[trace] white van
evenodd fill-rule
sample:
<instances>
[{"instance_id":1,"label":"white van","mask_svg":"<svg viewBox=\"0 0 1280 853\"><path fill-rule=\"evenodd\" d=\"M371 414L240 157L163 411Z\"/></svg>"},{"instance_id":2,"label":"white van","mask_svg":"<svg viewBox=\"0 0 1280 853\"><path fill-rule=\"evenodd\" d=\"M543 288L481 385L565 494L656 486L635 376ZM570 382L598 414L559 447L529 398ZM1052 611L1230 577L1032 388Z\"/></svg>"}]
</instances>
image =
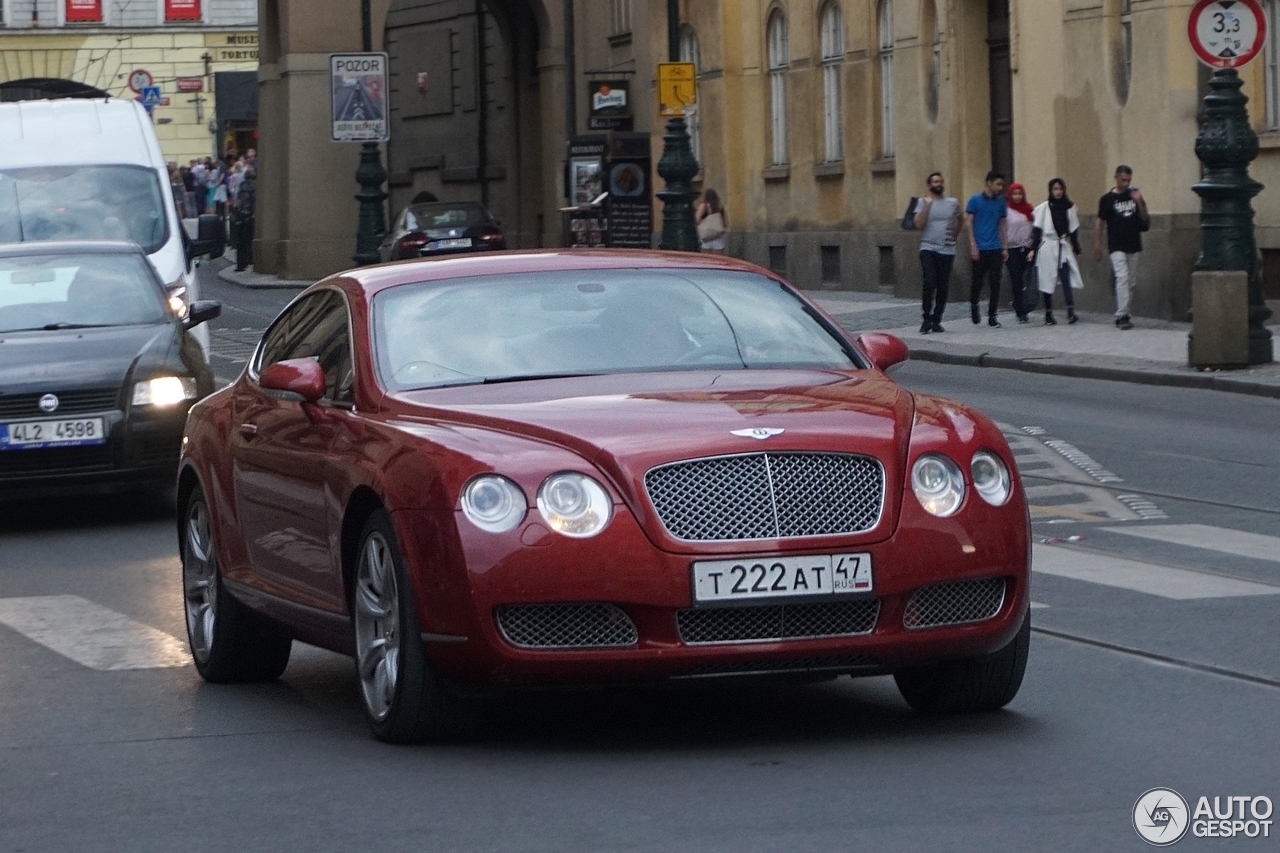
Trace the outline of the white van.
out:
<instances>
[{"instance_id":1,"label":"white van","mask_svg":"<svg viewBox=\"0 0 1280 853\"><path fill-rule=\"evenodd\" d=\"M172 192L167 167L150 118L139 102L110 99L69 99L0 103L0 243L95 239L128 240L142 247L171 295L189 304L199 298L193 262L198 254L221 254L219 246L187 239ZM208 350L208 329L201 327L193 332ZM220 223L201 223L202 231L220 231Z\"/></svg>"}]
</instances>

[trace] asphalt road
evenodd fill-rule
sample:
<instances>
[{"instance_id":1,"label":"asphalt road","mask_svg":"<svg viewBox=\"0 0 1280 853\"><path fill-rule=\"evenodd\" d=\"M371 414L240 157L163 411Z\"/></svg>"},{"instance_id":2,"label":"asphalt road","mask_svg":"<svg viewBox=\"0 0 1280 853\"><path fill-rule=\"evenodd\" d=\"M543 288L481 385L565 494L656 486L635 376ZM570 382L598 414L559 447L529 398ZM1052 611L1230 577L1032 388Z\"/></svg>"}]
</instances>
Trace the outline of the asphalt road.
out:
<instances>
[{"instance_id":1,"label":"asphalt road","mask_svg":"<svg viewBox=\"0 0 1280 853\"><path fill-rule=\"evenodd\" d=\"M173 519L159 501L87 499L0 505L0 851L297 851L578 851L1143 850L1131 823L1134 801L1151 787L1168 786L1186 797L1279 796L1277 701L1280 697L1280 465L1274 457L1280 401L930 364L907 364L895 376L906 386L975 402L1003 425L1015 449L1032 504L1037 545L1031 658L1021 694L1003 713L936 719L911 713L887 677L803 687L745 686L513 694L487 705L478 738L446 747L392 748L368 736L349 660L299 645L283 678L273 685L205 686L180 654L184 633ZM260 327L293 292L241 290L219 283L203 293L229 302L213 337L218 375L230 376L248 330ZM104 652L91 631L30 616L74 605L90 620L112 613L147 647ZM1272 839L1182 839L1179 849L1275 850Z\"/></svg>"}]
</instances>

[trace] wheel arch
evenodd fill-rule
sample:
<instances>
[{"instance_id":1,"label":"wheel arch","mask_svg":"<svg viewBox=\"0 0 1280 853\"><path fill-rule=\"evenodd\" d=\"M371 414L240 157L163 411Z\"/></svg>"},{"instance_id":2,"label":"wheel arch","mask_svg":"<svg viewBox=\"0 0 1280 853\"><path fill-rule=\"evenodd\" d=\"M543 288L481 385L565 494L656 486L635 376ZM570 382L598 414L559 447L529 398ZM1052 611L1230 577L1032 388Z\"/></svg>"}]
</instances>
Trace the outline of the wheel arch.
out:
<instances>
[{"instance_id":1,"label":"wheel arch","mask_svg":"<svg viewBox=\"0 0 1280 853\"><path fill-rule=\"evenodd\" d=\"M348 605L350 603L360 549L360 535L369 517L378 510L386 508L383 500L372 488L363 485L356 488L349 497L343 515L340 538L340 547L343 587Z\"/></svg>"},{"instance_id":2,"label":"wheel arch","mask_svg":"<svg viewBox=\"0 0 1280 853\"><path fill-rule=\"evenodd\" d=\"M200 478L192 464L186 464L181 469L178 476L176 492L176 511L175 516L180 550L182 546L185 524L185 514L184 509L188 500L197 487L201 486Z\"/></svg>"}]
</instances>

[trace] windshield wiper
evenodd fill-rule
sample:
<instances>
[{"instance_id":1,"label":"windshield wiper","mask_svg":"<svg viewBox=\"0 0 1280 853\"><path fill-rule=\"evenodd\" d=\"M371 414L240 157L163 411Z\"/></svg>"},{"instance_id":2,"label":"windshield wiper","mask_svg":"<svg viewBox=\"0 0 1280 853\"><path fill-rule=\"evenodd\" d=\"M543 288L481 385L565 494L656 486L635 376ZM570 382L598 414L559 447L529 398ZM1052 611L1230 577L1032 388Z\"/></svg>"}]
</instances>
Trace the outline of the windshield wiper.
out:
<instances>
[{"instance_id":1,"label":"windshield wiper","mask_svg":"<svg viewBox=\"0 0 1280 853\"><path fill-rule=\"evenodd\" d=\"M486 377L478 384L497 384L513 382L561 378L574 378L603 375L599 373L548 373L546 374L526 374L492 377Z\"/></svg>"},{"instance_id":2,"label":"windshield wiper","mask_svg":"<svg viewBox=\"0 0 1280 853\"><path fill-rule=\"evenodd\" d=\"M91 328L101 328L109 326L113 324L84 324L61 322L56 322L37 327L23 328L4 330L3 331L10 333L36 331L48 331Z\"/></svg>"}]
</instances>

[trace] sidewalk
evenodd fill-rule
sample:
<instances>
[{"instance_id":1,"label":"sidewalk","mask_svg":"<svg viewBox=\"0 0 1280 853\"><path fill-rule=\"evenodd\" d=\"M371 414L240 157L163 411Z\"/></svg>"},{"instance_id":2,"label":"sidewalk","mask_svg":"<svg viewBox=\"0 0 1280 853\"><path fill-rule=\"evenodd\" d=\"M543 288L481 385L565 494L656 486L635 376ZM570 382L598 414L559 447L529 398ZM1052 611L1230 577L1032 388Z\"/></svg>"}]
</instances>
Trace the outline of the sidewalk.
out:
<instances>
[{"instance_id":1,"label":"sidewalk","mask_svg":"<svg viewBox=\"0 0 1280 853\"><path fill-rule=\"evenodd\" d=\"M1042 312L1033 312L1029 324L1019 324L1011 311L999 314L1000 328L986 326L985 309L981 326L972 324L967 302L951 303L943 319L944 333L921 334L919 302L871 293L837 291L805 291L808 295L854 335L867 331L883 331L900 337L910 346L912 359L1156 385L1200 388L1280 398L1280 362L1242 370L1200 371L1187 365L1189 324L1134 317L1135 328L1124 332L1116 327L1112 315L1081 313L1079 323L1068 326L1065 309L1055 312L1058 326L1045 326ZM1277 349L1280 354L1280 325L1271 325Z\"/></svg>"},{"instance_id":2,"label":"sidewalk","mask_svg":"<svg viewBox=\"0 0 1280 853\"><path fill-rule=\"evenodd\" d=\"M1134 318L1135 330L1120 331L1109 314L1080 313L1080 323L1067 324L1065 309L1056 312L1058 326L1044 326L1042 312L1033 312L1030 324L1020 325L1011 311L1000 314L1001 328L972 324L965 301L949 305L943 322L946 332L921 335L919 302L875 293L813 290L805 292L853 334L880 330L900 337L909 345L913 359L945 363L1147 384L1197 388L1280 398L1280 363L1229 371L1199 371L1187 365L1189 323ZM236 273L230 265L217 273L221 279L246 288L305 288L311 281L286 281L250 270ZM1276 352L1280 355L1280 320L1270 327L1276 336Z\"/></svg>"}]
</instances>

